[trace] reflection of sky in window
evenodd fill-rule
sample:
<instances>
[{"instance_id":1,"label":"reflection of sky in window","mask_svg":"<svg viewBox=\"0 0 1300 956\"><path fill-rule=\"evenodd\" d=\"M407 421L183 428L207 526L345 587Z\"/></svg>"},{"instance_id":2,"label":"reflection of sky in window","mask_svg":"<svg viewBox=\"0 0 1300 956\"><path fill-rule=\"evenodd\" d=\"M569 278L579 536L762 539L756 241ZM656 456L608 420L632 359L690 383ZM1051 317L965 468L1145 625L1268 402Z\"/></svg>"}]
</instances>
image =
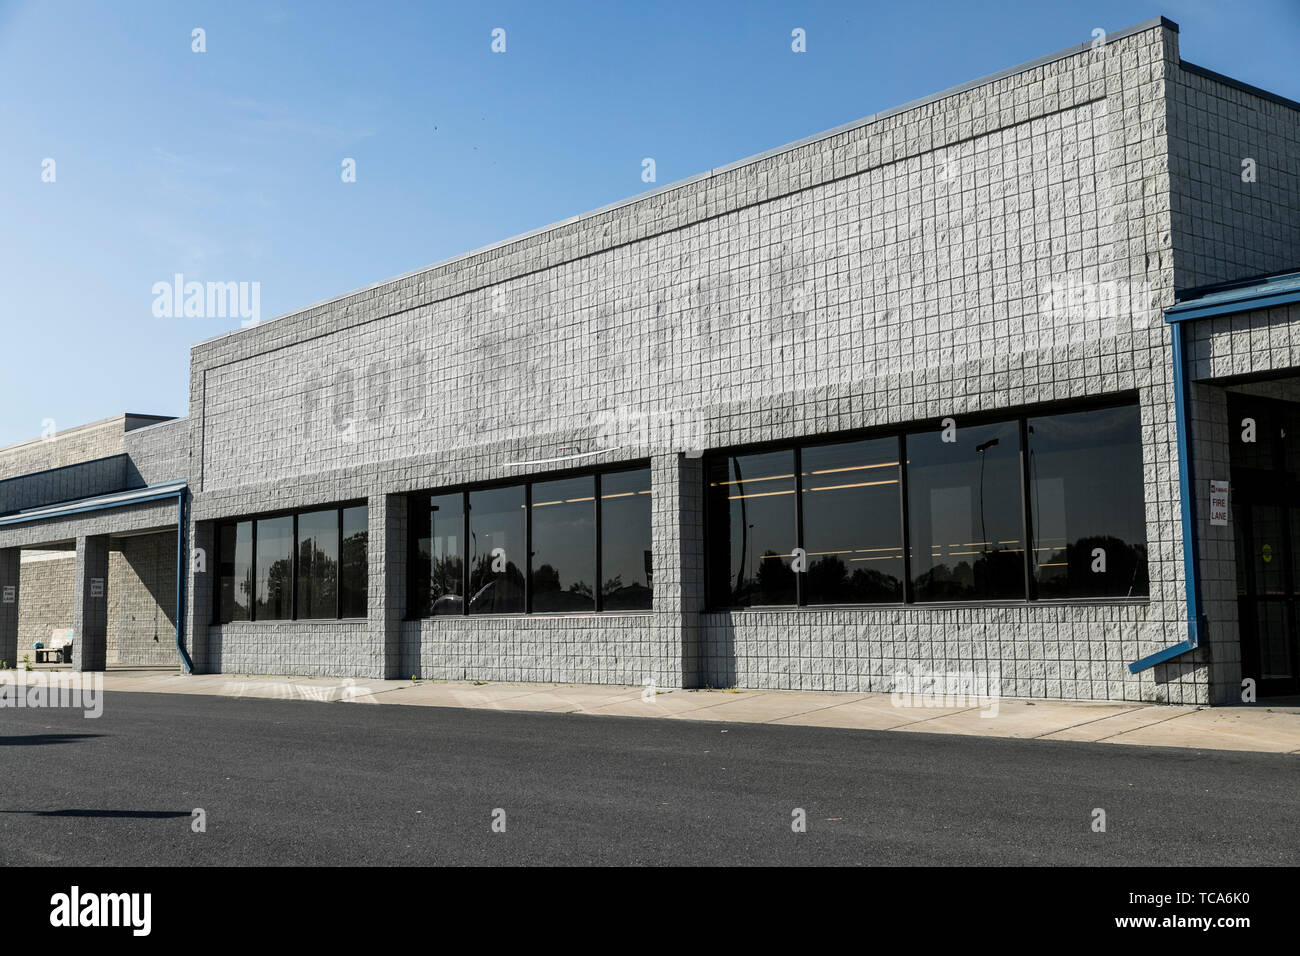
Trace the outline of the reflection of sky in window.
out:
<instances>
[{"instance_id":1,"label":"reflection of sky in window","mask_svg":"<svg viewBox=\"0 0 1300 956\"><path fill-rule=\"evenodd\" d=\"M1131 406L1028 419L1031 514L1036 555L1040 567L1064 567L1063 549L1081 537L1114 537L1132 545L1145 543L1145 513L1141 494L1142 476L1139 411Z\"/></svg>"},{"instance_id":2,"label":"reflection of sky in window","mask_svg":"<svg viewBox=\"0 0 1300 956\"><path fill-rule=\"evenodd\" d=\"M727 480L721 483L730 506L731 538L731 575L733 582L741 575L746 582L755 579L762 560L781 560L789 562L796 541L794 456L790 451L747 456L731 459ZM769 551L778 557L762 557Z\"/></svg>"},{"instance_id":3,"label":"reflection of sky in window","mask_svg":"<svg viewBox=\"0 0 1300 956\"><path fill-rule=\"evenodd\" d=\"M635 584L647 585L645 552L652 548L650 536L651 520L651 482L649 468L627 472L606 473L601 477L602 584L617 577L625 587Z\"/></svg>"},{"instance_id":4,"label":"reflection of sky in window","mask_svg":"<svg viewBox=\"0 0 1300 956\"><path fill-rule=\"evenodd\" d=\"M850 566L901 559L901 534L899 518L898 441L892 438L805 447L801 453L804 531L804 545L811 563L821 557L836 556Z\"/></svg>"},{"instance_id":5,"label":"reflection of sky in window","mask_svg":"<svg viewBox=\"0 0 1300 956\"><path fill-rule=\"evenodd\" d=\"M535 483L532 487L533 554L532 567L534 575L542 566L549 565L559 572L560 589L567 589L570 584L577 583L594 586L595 570L595 483L591 475L558 481Z\"/></svg>"},{"instance_id":6,"label":"reflection of sky in window","mask_svg":"<svg viewBox=\"0 0 1300 956\"><path fill-rule=\"evenodd\" d=\"M1023 552L1019 462L1019 428L1015 422L957 428L956 442L943 442L939 430L909 435L907 440L912 546L913 574L923 573L936 565L973 565L988 551Z\"/></svg>"}]
</instances>

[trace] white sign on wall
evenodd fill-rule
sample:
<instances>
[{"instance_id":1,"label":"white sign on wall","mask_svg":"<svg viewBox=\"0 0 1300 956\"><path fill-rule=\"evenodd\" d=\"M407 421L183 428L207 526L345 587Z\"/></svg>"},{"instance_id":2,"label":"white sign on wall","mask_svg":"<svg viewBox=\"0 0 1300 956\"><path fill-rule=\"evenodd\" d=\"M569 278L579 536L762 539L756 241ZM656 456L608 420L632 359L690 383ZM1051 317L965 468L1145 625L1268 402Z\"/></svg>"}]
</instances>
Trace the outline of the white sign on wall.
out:
<instances>
[{"instance_id":1,"label":"white sign on wall","mask_svg":"<svg viewBox=\"0 0 1300 956\"><path fill-rule=\"evenodd\" d=\"M11 585L3 587L3 593L2 602L5 604L14 604L16 599L16 587Z\"/></svg>"},{"instance_id":2,"label":"white sign on wall","mask_svg":"<svg viewBox=\"0 0 1300 956\"><path fill-rule=\"evenodd\" d=\"M104 578L92 578L90 584L91 598L102 598L104 595Z\"/></svg>"},{"instance_id":3,"label":"white sign on wall","mask_svg":"<svg viewBox=\"0 0 1300 956\"><path fill-rule=\"evenodd\" d=\"M1230 496L1229 483L1225 481L1210 480L1210 526L1227 526L1229 522L1229 510Z\"/></svg>"}]
</instances>

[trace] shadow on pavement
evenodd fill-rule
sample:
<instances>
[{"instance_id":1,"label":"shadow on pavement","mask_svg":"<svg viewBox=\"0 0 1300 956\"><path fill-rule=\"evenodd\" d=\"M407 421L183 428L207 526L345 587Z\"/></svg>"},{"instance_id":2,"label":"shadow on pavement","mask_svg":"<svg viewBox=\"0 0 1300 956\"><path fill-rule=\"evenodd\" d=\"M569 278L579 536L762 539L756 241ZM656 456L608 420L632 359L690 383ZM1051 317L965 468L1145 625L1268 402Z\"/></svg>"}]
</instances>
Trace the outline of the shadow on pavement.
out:
<instances>
[{"instance_id":1,"label":"shadow on pavement","mask_svg":"<svg viewBox=\"0 0 1300 956\"><path fill-rule=\"evenodd\" d=\"M3 814L25 814L48 817L83 817L106 818L148 819L160 819L192 816L192 811L109 810L85 809L62 809L60 810L0 810Z\"/></svg>"},{"instance_id":2,"label":"shadow on pavement","mask_svg":"<svg viewBox=\"0 0 1300 956\"><path fill-rule=\"evenodd\" d=\"M103 736L102 734L38 734L18 736L0 736L0 747L7 746L35 746L75 742L79 740L97 738Z\"/></svg>"}]
</instances>

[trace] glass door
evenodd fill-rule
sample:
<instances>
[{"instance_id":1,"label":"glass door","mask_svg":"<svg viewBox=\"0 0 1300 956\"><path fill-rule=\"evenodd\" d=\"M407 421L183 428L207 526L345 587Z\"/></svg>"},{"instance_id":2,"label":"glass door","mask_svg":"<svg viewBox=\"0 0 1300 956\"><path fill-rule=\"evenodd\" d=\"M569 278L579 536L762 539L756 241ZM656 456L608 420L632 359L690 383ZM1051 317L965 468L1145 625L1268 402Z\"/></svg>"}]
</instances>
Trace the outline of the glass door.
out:
<instances>
[{"instance_id":1,"label":"glass door","mask_svg":"<svg viewBox=\"0 0 1300 956\"><path fill-rule=\"evenodd\" d=\"M1300 552L1300 478L1291 466L1299 449L1288 446L1300 444L1300 405L1229 394L1229 425L1231 432L1231 498L1236 548L1239 622L1242 645L1243 676L1255 678L1260 697L1300 693L1300 656L1297 645L1297 595L1300 591Z\"/></svg>"}]
</instances>

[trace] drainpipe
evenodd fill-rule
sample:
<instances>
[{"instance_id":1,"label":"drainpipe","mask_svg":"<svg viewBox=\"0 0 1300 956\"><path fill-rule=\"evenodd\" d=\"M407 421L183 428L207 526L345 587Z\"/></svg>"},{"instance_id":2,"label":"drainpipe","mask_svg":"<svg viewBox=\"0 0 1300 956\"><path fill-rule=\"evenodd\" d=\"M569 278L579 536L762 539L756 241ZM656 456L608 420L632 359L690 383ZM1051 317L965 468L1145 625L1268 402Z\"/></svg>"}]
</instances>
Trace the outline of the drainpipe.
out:
<instances>
[{"instance_id":1,"label":"drainpipe","mask_svg":"<svg viewBox=\"0 0 1300 956\"><path fill-rule=\"evenodd\" d=\"M1195 649L1199 646L1201 632L1205 624L1202 611L1196 543L1193 480L1190 455L1189 386L1186 362L1185 322L1167 317L1171 330L1176 419L1176 436L1179 476L1188 626L1188 639L1130 663L1129 670L1135 674Z\"/></svg>"},{"instance_id":2,"label":"drainpipe","mask_svg":"<svg viewBox=\"0 0 1300 956\"><path fill-rule=\"evenodd\" d=\"M184 513L185 489L177 493L177 539L176 614L176 646L186 674L193 674L193 663L184 646L183 637L183 595L184 571L187 565L185 558L185 528Z\"/></svg>"}]
</instances>

